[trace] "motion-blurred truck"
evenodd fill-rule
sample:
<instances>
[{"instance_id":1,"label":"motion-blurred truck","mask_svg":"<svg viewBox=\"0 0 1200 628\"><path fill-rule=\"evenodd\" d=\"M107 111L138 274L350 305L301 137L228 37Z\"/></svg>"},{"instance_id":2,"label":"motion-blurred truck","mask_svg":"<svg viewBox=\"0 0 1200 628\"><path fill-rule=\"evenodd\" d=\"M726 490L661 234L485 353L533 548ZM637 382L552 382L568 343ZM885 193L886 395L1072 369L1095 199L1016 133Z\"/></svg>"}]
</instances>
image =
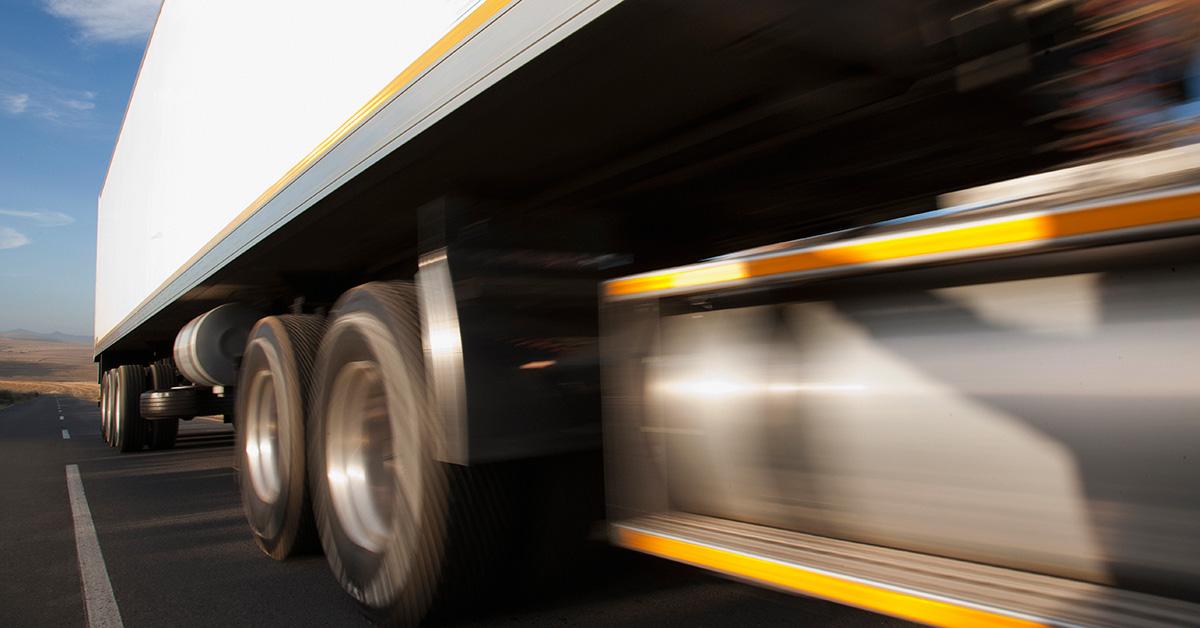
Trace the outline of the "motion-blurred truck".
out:
<instances>
[{"instance_id":1,"label":"motion-blurred truck","mask_svg":"<svg viewBox=\"0 0 1200 628\"><path fill-rule=\"evenodd\" d=\"M935 625L1182 625L1200 622L1200 152L1192 146L1196 7L1181 0L861 0L843 3L691 0L431 0L319 3L166 0L147 48L99 199L95 336L104 440L126 452L174 446L181 419L218 414L235 424L240 495L254 539L275 560L319 547L342 587L379 623L415 624L435 609L501 593L554 571L601 516L613 543L765 585Z\"/></svg>"}]
</instances>

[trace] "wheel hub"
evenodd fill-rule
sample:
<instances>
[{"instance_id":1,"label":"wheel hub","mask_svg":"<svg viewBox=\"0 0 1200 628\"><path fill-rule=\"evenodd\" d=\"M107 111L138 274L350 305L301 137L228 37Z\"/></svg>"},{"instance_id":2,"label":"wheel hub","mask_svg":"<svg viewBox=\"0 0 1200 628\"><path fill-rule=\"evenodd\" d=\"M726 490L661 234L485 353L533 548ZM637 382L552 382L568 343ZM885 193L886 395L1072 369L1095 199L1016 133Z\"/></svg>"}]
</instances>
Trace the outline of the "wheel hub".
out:
<instances>
[{"instance_id":1,"label":"wheel hub","mask_svg":"<svg viewBox=\"0 0 1200 628\"><path fill-rule=\"evenodd\" d=\"M269 504L275 503L280 497L287 470L284 468L286 457L279 429L279 407L275 379L269 371L263 370L255 374L249 387L247 407L249 411L245 423L247 433L245 442L247 470L253 490L260 500Z\"/></svg>"},{"instance_id":2,"label":"wheel hub","mask_svg":"<svg viewBox=\"0 0 1200 628\"><path fill-rule=\"evenodd\" d=\"M344 364L334 381L331 397L327 445L327 474L334 507L346 533L354 543L372 552L380 551L393 531L401 490L397 478L399 473L397 457L393 447L394 436L384 383L377 363L369 361L358 361Z\"/></svg>"}]
</instances>

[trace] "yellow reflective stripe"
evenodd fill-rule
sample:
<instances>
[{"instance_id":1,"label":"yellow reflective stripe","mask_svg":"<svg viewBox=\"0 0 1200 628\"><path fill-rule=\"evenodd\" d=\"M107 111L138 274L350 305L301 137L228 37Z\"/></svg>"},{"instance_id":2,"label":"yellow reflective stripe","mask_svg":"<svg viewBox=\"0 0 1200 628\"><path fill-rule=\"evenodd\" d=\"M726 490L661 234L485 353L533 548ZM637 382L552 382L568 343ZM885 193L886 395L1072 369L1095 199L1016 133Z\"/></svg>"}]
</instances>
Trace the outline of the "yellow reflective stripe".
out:
<instances>
[{"instance_id":1,"label":"yellow reflective stripe","mask_svg":"<svg viewBox=\"0 0 1200 628\"><path fill-rule=\"evenodd\" d=\"M507 5L512 0L485 0L402 71L287 172L250 204L248 208L231 223L228 229L241 223L247 217L319 159L360 124L376 112L388 101L405 88L436 61Z\"/></svg>"},{"instance_id":2,"label":"yellow reflective stripe","mask_svg":"<svg viewBox=\"0 0 1200 628\"><path fill-rule=\"evenodd\" d=\"M845 243L761 258L713 263L615 280L605 285L605 293L610 296L626 296L666 290L726 283L739 280L868 263L899 260L929 255L964 252L998 246L1036 243L1049 240L1200 218L1200 192L1050 214L1023 215L983 223L949 226L944 228Z\"/></svg>"},{"instance_id":3,"label":"yellow reflective stripe","mask_svg":"<svg viewBox=\"0 0 1200 628\"><path fill-rule=\"evenodd\" d=\"M624 547L793 591L905 619L943 627L1024 628L1044 627L1042 623L932 599L925 598L739 553L618 527L616 531L616 543Z\"/></svg>"},{"instance_id":4,"label":"yellow reflective stripe","mask_svg":"<svg viewBox=\"0 0 1200 628\"><path fill-rule=\"evenodd\" d=\"M751 277L746 268L746 264L742 262L725 262L658 274L622 279L609 283L606 287L609 295L621 295L632 294L734 281Z\"/></svg>"}]
</instances>

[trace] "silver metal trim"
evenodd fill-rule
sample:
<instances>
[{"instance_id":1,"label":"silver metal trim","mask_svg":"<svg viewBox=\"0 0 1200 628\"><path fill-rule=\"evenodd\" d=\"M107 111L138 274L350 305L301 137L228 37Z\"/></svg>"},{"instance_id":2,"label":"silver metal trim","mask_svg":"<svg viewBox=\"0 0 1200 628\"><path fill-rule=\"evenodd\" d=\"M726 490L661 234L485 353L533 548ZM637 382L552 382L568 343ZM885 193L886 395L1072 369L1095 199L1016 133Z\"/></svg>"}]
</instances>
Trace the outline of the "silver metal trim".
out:
<instances>
[{"instance_id":1,"label":"silver metal trim","mask_svg":"<svg viewBox=\"0 0 1200 628\"><path fill-rule=\"evenodd\" d=\"M939 197L939 206L948 210L968 211L1011 203L1055 197L1056 202L1093 198L1138 191L1184 179L1194 180L1200 173L1200 144L1197 144L1085 164L994 183L945 194Z\"/></svg>"},{"instance_id":2,"label":"silver metal trim","mask_svg":"<svg viewBox=\"0 0 1200 628\"><path fill-rule=\"evenodd\" d=\"M421 322L421 334L426 363L426 377L442 427L443 438L439 439L436 456L440 461L466 465L469 461L469 450L465 372L462 349L462 341L457 312L457 303L446 250L440 249L420 257L416 281Z\"/></svg>"}]
</instances>

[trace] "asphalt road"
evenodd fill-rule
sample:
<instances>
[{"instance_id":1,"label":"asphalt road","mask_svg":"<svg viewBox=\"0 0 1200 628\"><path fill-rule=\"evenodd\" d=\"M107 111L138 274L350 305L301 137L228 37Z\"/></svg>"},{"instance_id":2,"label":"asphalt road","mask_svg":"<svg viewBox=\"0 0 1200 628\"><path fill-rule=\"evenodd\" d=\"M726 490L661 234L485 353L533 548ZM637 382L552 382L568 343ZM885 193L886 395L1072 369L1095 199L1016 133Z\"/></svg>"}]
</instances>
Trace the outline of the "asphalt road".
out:
<instances>
[{"instance_id":1,"label":"asphalt road","mask_svg":"<svg viewBox=\"0 0 1200 628\"><path fill-rule=\"evenodd\" d=\"M101 442L97 406L73 398L44 396L0 411L0 626L88 626L85 604L78 549L66 468L76 464L121 622L126 626L366 626L354 603L338 588L320 555L279 563L262 555L251 541L239 507L232 461L232 430L219 422L200 418L183 424L175 450L122 455ZM697 570L595 543L568 582L555 592L463 614L442 625L469 626L727 626L895 626L900 622L823 601L786 595L709 575Z\"/></svg>"}]
</instances>

